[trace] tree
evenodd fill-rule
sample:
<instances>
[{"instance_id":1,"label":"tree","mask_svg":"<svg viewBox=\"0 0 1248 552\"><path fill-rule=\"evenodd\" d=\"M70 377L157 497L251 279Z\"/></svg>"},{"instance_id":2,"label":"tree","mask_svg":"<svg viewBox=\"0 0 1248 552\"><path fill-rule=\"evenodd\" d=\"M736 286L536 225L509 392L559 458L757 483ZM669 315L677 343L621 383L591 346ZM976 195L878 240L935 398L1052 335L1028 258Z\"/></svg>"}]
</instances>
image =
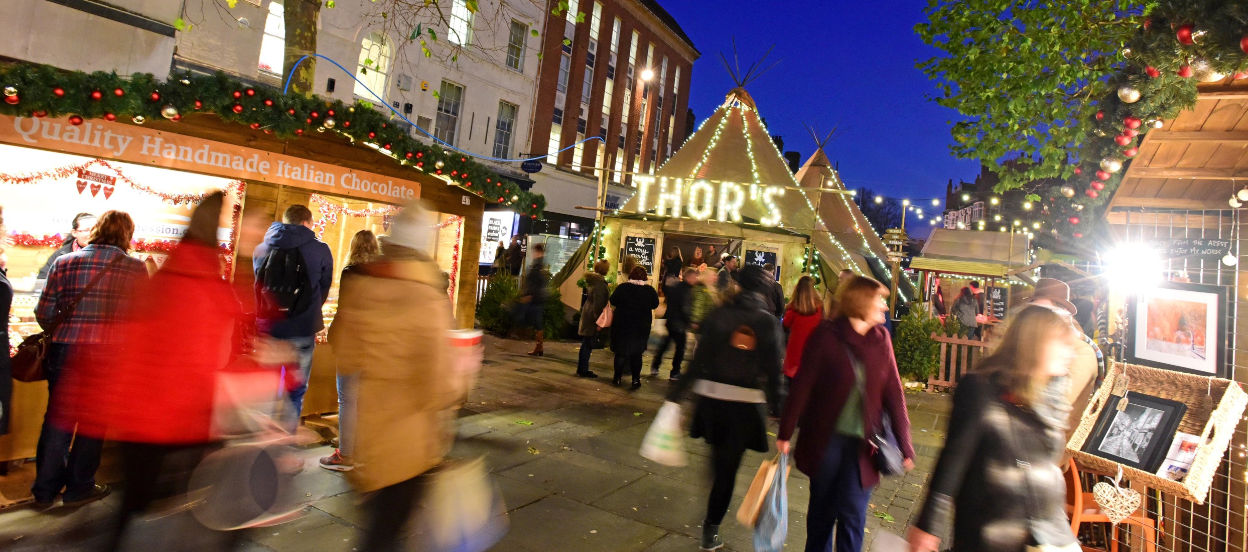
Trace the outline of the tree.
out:
<instances>
[{"instance_id":1,"label":"tree","mask_svg":"<svg viewBox=\"0 0 1248 552\"><path fill-rule=\"evenodd\" d=\"M860 188L855 197L855 201L861 211L876 231L881 233L890 228L896 228L900 226L902 209L900 203L886 197L877 195L874 191L864 188ZM878 196L880 198L879 202L875 201Z\"/></svg>"},{"instance_id":2,"label":"tree","mask_svg":"<svg viewBox=\"0 0 1248 552\"><path fill-rule=\"evenodd\" d=\"M297 72L292 75L292 67L305 55L317 53L317 20L322 4L321 0L285 0L283 4L283 12L285 28L285 48L282 74L289 77L291 91L296 94L311 95L314 91L315 57L309 57L300 64Z\"/></svg>"}]
</instances>

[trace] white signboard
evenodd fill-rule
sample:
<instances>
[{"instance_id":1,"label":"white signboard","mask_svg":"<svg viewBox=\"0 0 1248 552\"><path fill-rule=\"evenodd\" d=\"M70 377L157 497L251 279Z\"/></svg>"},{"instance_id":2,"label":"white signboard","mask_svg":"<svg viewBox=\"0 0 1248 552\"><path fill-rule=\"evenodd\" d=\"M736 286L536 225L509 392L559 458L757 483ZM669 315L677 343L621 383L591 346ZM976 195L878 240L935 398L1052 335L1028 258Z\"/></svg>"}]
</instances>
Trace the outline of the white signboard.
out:
<instances>
[{"instance_id":1,"label":"white signboard","mask_svg":"<svg viewBox=\"0 0 1248 552\"><path fill-rule=\"evenodd\" d=\"M481 245L479 257L479 264L493 264L495 260L495 255L499 241L503 241L505 246L509 246L513 230L515 215L510 211L486 211L483 216L481 234Z\"/></svg>"}]
</instances>

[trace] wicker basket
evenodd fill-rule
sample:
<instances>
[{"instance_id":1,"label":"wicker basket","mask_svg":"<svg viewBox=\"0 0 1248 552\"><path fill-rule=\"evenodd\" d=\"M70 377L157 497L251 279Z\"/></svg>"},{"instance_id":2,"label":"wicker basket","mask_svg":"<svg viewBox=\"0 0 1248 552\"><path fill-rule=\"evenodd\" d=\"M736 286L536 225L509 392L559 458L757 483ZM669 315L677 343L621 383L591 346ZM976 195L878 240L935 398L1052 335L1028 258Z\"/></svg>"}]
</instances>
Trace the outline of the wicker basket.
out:
<instances>
[{"instance_id":1,"label":"wicker basket","mask_svg":"<svg viewBox=\"0 0 1248 552\"><path fill-rule=\"evenodd\" d=\"M1238 383L1229 380L1199 376L1166 370L1115 362L1084 413L1079 426L1068 442L1067 449L1081 467L1094 472L1113 474L1121 467L1125 478L1202 505L1247 404L1248 397ZM1174 481L1081 451L1095 427L1102 411L1111 395L1125 396L1127 390L1184 403L1188 406L1178 426L1178 431L1200 436L1201 442L1190 470L1182 481Z\"/></svg>"}]
</instances>

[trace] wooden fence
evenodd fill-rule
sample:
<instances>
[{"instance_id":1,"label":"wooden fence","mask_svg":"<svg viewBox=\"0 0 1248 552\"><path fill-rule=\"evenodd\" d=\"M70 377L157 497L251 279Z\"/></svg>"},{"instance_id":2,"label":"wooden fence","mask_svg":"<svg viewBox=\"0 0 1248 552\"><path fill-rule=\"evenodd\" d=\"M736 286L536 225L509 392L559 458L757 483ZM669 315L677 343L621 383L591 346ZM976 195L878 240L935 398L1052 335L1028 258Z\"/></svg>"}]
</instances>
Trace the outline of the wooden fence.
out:
<instances>
[{"instance_id":1,"label":"wooden fence","mask_svg":"<svg viewBox=\"0 0 1248 552\"><path fill-rule=\"evenodd\" d=\"M489 275L479 275L477 280L476 295L476 301L479 305L481 299L485 292L488 285L489 279Z\"/></svg>"},{"instance_id":2,"label":"wooden fence","mask_svg":"<svg viewBox=\"0 0 1248 552\"><path fill-rule=\"evenodd\" d=\"M985 353L985 345L984 341L941 335L934 333L930 337L940 344L940 349L938 365L935 373L928 380L928 391L949 390L955 387L959 378L974 369L977 362Z\"/></svg>"}]
</instances>

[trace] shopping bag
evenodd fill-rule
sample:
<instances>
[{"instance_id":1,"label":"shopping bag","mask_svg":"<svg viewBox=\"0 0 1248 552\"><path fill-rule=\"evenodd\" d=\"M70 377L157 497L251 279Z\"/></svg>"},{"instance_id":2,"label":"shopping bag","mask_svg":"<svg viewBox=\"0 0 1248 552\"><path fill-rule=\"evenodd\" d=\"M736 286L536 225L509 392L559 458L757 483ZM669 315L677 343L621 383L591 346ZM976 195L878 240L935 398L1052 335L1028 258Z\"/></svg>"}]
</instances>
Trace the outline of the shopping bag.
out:
<instances>
[{"instance_id":1,"label":"shopping bag","mask_svg":"<svg viewBox=\"0 0 1248 552\"><path fill-rule=\"evenodd\" d=\"M421 506L416 513L416 530L417 550L437 552L481 552L493 546L507 533L508 524L504 502L498 488L490 481L484 460L477 458L470 460L448 460L427 474L427 484Z\"/></svg>"},{"instance_id":2,"label":"shopping bag","mask_svg":"<svg viewBox=\"0 0 1248 552\"><path fill-rule=\"evenodd\" d=\"M782 475L773 478L766 491L765 498L759 513L754 530L754 548L756 552L779 552L783 550L787 534L788 512L787 490L788 454L781 454L775 472Z\"/></svg>"},{"instance_id":3,"label":"shopping bag","mask_svg":"<svg viewBox=\"0 0 1248 552\"><path fill-rule=\"evenodd\" d=\"M604 308L596 322L596 326L600 329L604 329L611 326L613 319L613 308L608 303Z\"/></svg>"},{"instance_id":4,"label":"shopping bag","mask_svg":"<svg viewBox=\"0 0 1248 552\"><path fill-rule=\"evenodd\" d=\"M287 520L299 513L310 500L295 482L301 462L297 454L288 443L289 439L277 434L264 437L234 442L205 457L193 471L188 486L188 495L191 500L191 514L202 525L214 530L225 531L264 526Z\"/></svg>"},{"instance_id":5,"label":"shopping bag","mask_svg":"<svg viewBox=\"0 0 1248 552\"><path fill-rule=\"evenodd\" d=\"M737 512L737 520L744 525L752 528L756 526L766 498L767 492L778 472L779 455L777 458L764 461L760 466ZM790 469L786 464L784 475L786 478Z\"/></svg>"},{"instance_id":6,"label":"shopping bag","mask_svg":"<svg viewBox=\"0 0 1248 552\"><path fill-rule=\"evenodd\" d=\"M680 406L673 402L665 402L659 410L653 422L644 437L640 452L641 456L663 465L678 467L686 465L687 459L683 444L683 432L681 426L681 419Z\"/></svg>"}]
</instances>

